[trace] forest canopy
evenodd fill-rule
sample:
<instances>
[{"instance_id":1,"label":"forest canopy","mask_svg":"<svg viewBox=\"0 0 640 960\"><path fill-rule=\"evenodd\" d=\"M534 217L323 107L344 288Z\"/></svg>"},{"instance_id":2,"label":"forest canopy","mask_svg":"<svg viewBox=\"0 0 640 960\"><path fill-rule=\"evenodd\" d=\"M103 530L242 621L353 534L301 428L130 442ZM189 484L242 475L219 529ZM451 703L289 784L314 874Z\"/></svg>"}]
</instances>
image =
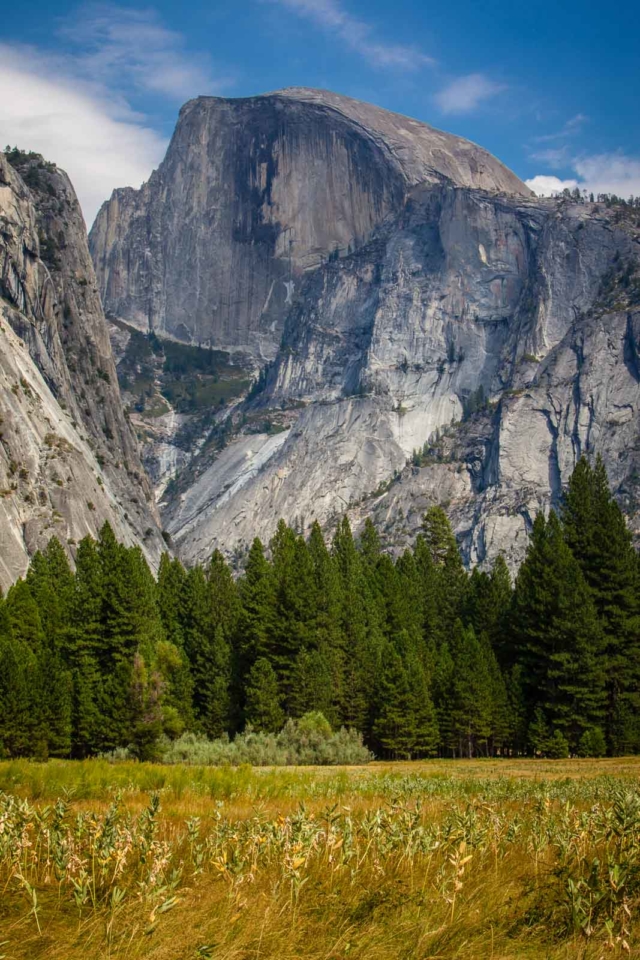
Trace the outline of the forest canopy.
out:
<instances>
[{"instance_id":1,"label":"forest canopy","mask_svg":"<svg viewBox=\"0 0 640 960\"><path fill-rule=\"evenodd\" d=\"M437 505L428 510L414 546L395 559L383 550L370 520L356 541L346 518L340 522L329 547L317 522L306 539L281 521L267 548L255 538L242 574L237 580L219 550L206 566L188 569L165 553L155 579L140 548L122 546L107 523L96 541L88 536L78 545L73 572L62 544L55 538L33 557L28 573L0 597L0 757L83 757L125 748L140 759L154 759L185 734L212 740L233 737L246 730L275 735L291 720L321 713L333 730L356 729L376 756L390 758L526 755L554 757L616 755L640 752L640 564L622 513L610 493L604 465L582 459L576 465L559 513L539 514L533 523L527 555L514 584L501 555L489 571L466 572L447 515Z\"/></svg>"}]
</instances>

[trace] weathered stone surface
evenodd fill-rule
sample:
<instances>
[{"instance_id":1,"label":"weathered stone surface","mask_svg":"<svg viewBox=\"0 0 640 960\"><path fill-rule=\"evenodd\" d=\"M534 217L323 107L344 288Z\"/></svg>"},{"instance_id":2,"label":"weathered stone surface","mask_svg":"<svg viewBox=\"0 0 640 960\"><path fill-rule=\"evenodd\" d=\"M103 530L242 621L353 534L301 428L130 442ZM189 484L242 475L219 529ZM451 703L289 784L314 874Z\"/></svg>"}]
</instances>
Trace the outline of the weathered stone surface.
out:
<instances>
[{"instance_id":1,"label":"weathered stone surface","mask_svg":"<svg viewBox=\"0 0 640 960\"><path fill-rule=\"evenodd\" d=\"M305 271L318 267L332 252L358 248L385 219L402 209L408 190L416 184L449 182L505 193L526 195L530 192L512 173L480 147L410 119L324 91L290 89L259 97L231 100L203 96L184 105L165 160L140 191L117 190L99 212L89 240L105 310L141 328L222 349L239 348L258 358L273 358L279 344L284 316Z\"/></svg>"},{"instance_id":2,"label":"weathered stone surface","mask_svg":"<svg viewBox=\"0 0 640 960\"><path fill-rule=\"evenodd\" d=\"M151 560L157 558L162 545L155 508L147 502L151 493L139 460L136 442L122 410L109 337L97 289L83 220L71 183L62 171L37 159L19 159L19 174L0 153L0 419L0 584L5 586L26 570L29 556L55 533L69 549L86 533L95 534L106 518L125 542L142 542Z\"/></svg>"},{"instance_id":3,"label":"weathered stone surface","mask_svg":"<svg viewBox=\"0 0 640 960\"><path fill-rule=\"evenodd\" d=\"M613 483L634 524L638 526L640 382L638 376L638 248L633 227L615 224L615 215L592 205L500 198L462 188L440 187L414 197L400 218L386 223L362 249L309 275L286 320L282 347L258 403L266 410L293 403L304 405L285 441L235 495L215 496L237 455L233 444L167 510L167 523L185 559L203 559L213 544L231 549L244 545L256 531L268 539L280 515L306 526L316 518L329 528L336 513L349 512L356 524L372 514L389 543L400 548L414 536L429 502L445 502L470 563L490 561L502 550L514 567L521 560L534 512L557 501L579 454L603 452ZM464 421L465 402L480 386L492 403L491 409ZM426 467L410 467L412 452L430 440L433 448ZM615 279L626 271L635 279L627 288ZM434 431L448 429L451 438L436 443Z\"/></svg>"},{"instance_id":4,"label":"weathered stone surface","mask_svg":"<svg viewBox=\"0 0 640 960\"><path fill-rule=\"evenodd\" d=\"M515 176L479 147L404 117L322 91L293 89L244 100L200 98L185 105L165 161L140 191L120 190L101 208L90 243L106 307L113 315L168 336L243 351L266 366L261 392L233 409L223 444L203 443L164 498L163 518L185 560L205 560L215 545L240 555L255 533L268 540L280 516L305 528L317 517L327 529L346 510L357 524L372 514L390 546L399 549L414 536L426 506L435 500L447 505L469 563L485 563L502 550L514 567L521 560L534 513L556 503L579 454L601 452L634 530L640 525L639 383L640 231L636 213L600 205L534 198ZM469 417L469 400L481 392L491 406ZM158 437L159 471L170 465L166 438Z\"/></svg>"}]
</instances>

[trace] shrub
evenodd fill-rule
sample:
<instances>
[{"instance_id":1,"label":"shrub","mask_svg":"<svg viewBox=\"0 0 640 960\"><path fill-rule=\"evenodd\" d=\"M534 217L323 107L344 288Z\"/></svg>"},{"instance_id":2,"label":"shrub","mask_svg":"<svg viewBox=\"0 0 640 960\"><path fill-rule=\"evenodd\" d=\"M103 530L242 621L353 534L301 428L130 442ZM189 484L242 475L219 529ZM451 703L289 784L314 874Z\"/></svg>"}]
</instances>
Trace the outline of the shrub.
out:
<instances>
[{"instance_id":1,"label":"shrub","mask_svg":"<svg viewBox=\"0 0 640 960\"><path fill-rule=\"evenodd\" d=\"M578 756L583 757L603 757L606 753L606 741L602 730L598 727L594 727L585 731L581 736L578 748Z\"/></svg>"},{"instance_id":2,"label":"shrub","mask_svg":"<svg viewBox=\"0 0 640 960\"><path fill-rule=\"evenodd\" d=\"M231 742L226 736L212 741L197 733L186 733L172 743L165 743L162 755L163 762L171 764L183 763L193 765L212 766L249 764L255 766L314 765L356 765L369 762L373 757L362 742L362 735L355 730L343 728L334 733L324 715L314 711L297 720L288 720L283 729L277 734L258 731L249 726Z\"/></svg>"},{"instance_id":3,"label":"shrub","mask_svg":"<svg viewBox=\"0 0 640 960\"><path fill-rule=\"evenodd\" d=\"M551 759L567 759L569 756L569 745L567 740L561 732L562 731L556 729L553 735L547 743L545 752L547 757Z\"/></svg>"}]
</instances>

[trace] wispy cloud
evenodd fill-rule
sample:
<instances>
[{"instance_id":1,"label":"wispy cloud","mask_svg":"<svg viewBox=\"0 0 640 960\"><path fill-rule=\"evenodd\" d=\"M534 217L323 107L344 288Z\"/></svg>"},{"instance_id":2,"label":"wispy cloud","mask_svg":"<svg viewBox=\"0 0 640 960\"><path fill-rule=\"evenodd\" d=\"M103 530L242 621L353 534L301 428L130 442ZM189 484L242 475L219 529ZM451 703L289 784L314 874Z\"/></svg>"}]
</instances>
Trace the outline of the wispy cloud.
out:
<instances>
[{"instance_id":1,"label":"wispy cloud","mask_svg":"<svg viewBox=\"0 0 640 960\"><path fill-rule=\"evenodd\" d=\"M91 6L82 8L60 28L68 50L56 55L36 47L0 44L0 129L5 142L41 153L67 171L76 189L87 224L91 223L99 206L117 186L139 186L162 159L167 142L131 104L136 90L152 92L176 102L201 93L217 93L220 85L207 61L191 58L180 35L166 29L153 11L138 11L111 6Z\"/></svg>"},{"instance_id":2,"label":"wispy cloud","mask_svg":"<svg viewBox=\"0 0 640 960\"><path fill-rule=\"evenodd\" d=\"M570 138L580 132L589 119L587 115L579 113L567 120L561 129L552 133L534 137L532 142L539 143L543 143L556 141Z\"/></svg>"},{"instance_id":3,"label":"wispy cloud","mask_svg":"<svg viewBox=\"0 0 640 960\"><path fill-rule=\"evenodd\" d=\"M540 150L530 154L531 158L547 165L553 169L560 169L565 168L571 163L571 154L567 145L559 147Z\"/></svg>"},{"instance_id":4,"label":"wispy cloud","mask_svg":"<svg viewBox=\"0 0 640 960\"><path fill-rule=\"evenodd\" d=\"M325 31L337 37L347 46L376 68L390 68L413 73L427 65L433 64L434 60L413 46L389 43L377 39L371 24L350 14L339 0L269 0L269 2L279 5L312 22Z\"/></svg>"},{"instance_id":5,"label":"wispy cloud","mask_svg":"<svg viewBox=\"0 0 640 960\"><path fill-rule=\"evenodd\" d=\"M561 192L564 188L585 190L589 193L612 193L624 197L640 195L640 159L620 153L606 153L596 155L576 157L571 160L569 168L575 176L565 179L550 175L540 174L524 182L539 195L551 195Z\"/></svg>"},{"instance_id":6,"label":"wispy cloud","mask_svg":"<svg viewBox=\"0 0 640 960\"><path fill-rule=\"evenodd\" d=\"M483 102L491 98L506 89L505 85L496 83L480 72L469 75L458 77L442 90L435 94L434 99L441 111L446 114L462 114L472 112Z\"/></svg>"},{"instance_id":7,"label":"wispy cloud","mask_svg":"<svg viewBox=\"0 0 640 960\"><path fill-rule=\"evenodd\" d=\"M117 86L125 83L147 92L155 93L181 101L187 97L221 88L230 82L227 78L214 76L208 57L186 51L184 37L178 32L167 29L154 9L137 9L90 2L82 8L59 29L59 36L78 48L73 69L110 86Z\"/></svg>"}]
</instances>

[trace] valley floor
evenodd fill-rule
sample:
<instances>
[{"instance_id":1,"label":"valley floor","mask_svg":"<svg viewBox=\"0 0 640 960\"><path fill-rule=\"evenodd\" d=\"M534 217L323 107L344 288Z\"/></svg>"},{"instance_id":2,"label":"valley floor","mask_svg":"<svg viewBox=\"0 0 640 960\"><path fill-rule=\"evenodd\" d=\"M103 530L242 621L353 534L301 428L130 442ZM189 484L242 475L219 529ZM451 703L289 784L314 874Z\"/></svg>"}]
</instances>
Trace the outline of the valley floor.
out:
<instances>
[{"instance_id":1,"label":"valley floor","mask_svg":"<svg viewBox=\"0 0 640 960\"><path fill-rule=\"evenodd\" d=\"M0 763L0 955L9 960L123 958L254 960L328 960L402 958L598 958L604 956L640 956L640 824L639 757L610 760L550 761L433 761L410 763L374 763L362 768L209 768L55 761L45 764L16 761Z\"/></svg>"}]
</instances>

